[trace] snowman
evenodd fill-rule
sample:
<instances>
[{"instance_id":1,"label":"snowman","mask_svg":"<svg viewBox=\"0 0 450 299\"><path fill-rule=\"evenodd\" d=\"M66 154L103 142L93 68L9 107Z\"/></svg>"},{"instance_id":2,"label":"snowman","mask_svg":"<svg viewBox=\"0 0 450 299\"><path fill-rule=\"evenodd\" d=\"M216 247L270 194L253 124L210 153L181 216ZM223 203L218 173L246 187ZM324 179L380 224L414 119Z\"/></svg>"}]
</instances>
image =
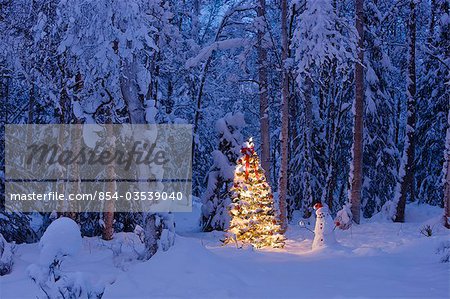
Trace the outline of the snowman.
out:
<instances>
[{"instance_id":1,"label":"snowman","mask_svg":"<svg viewBox=\"0 0 450 299\"><path fill-rule=\"evenodd\" d=\"M314 232L315 236L313 241L312 248L313 250L319 248L328 246L337 243L334 234L334 223L332 218L327 207L324 207L321 203L317 203L313 206L316 212L316 220Z\"/></svg>"}]
</instances>

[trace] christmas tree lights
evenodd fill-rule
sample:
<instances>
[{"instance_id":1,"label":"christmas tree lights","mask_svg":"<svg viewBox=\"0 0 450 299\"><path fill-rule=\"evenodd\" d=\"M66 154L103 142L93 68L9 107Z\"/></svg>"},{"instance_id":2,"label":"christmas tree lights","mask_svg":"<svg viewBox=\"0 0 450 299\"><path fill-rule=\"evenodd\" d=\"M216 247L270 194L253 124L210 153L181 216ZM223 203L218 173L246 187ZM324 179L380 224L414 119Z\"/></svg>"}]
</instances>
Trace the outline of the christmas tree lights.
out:
<instances>
[{"instance_id":1,"label":"christmas tree lights","mask_svg":"<svg viewBox=\"0 0 450 299\"><path fill-rule=\"evenodd\" d=\"M257 248L268 247L280 248L284 246L284 236L280 233L281 229L274 205L274 201L270 186L267 182L257 154L254 149L252 139L246 142L241 150L241 157L238 159L234 177L233 186L231 190L232 202L229 208L231 219L226 243L233 241L242 244L250 244Z\"/></svg>"}]
</instances>

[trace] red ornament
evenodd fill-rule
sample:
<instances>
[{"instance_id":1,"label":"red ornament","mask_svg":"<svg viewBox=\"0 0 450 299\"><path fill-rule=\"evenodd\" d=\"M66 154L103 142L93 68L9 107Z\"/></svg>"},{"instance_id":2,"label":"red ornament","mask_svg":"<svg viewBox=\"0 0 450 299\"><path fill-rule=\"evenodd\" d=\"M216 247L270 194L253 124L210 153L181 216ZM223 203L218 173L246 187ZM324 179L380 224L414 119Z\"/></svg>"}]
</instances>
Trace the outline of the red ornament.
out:
<instances>
[{"instance_id":1,"label":"red ornament","mask_svg":"<svg viewBox=\"0 0 450 299\"><path fill-rule=\"evenodd\" d=\"M338 222L335 222L336 227L339 227L340 226L340 222L336 221Z\"/></svg>"},{"instance_id":2,"label":"red ornament","mask_svg":"<svg viewBox=\"0 0 450 299\"><path fill-rule=\"evenodd\" d=\"M248 181L250 162L250 156L253 156L255 153L253 146L249 146L251 147L244 147L241 149L241 153L244 154L245 158L245 177ZM256 171L256 178L259 179L259 175Z\"/></svg>"}]
</instances>

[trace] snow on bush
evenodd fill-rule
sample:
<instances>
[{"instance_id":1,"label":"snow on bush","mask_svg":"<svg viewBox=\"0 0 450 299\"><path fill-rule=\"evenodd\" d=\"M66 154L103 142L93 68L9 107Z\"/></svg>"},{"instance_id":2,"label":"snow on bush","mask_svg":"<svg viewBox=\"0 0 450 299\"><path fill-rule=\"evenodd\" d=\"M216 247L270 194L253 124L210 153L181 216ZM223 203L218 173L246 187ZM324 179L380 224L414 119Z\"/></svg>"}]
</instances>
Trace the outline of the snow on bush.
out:
<instances>
[{"instance_id":1,"label":"snow on bush","mask_svg":"<svg viewBox=\"0 0 450 299\"><path fill-rule=\"evenodd\" d=\"M219 142L218 149L212 152L212 157L213 163L207 175L207 187L205 191L202 195L202 228L204 231L223 230L227 228L230 221L227 208L231 202L230 195L230 190L234 176L236 161L240 154L241 145L243 141L243 137L240 130L246 125L243 113L238 112L234 114L228 113L216 122L216 131L219 136Z\"/></svg>"},{"instance_id":2,"label":"snow on bush","mask_svg":"<svg viewBox=\"0 0 450 299\"><path fill-rule=\"evenodd\" d=\"M139 236L145 247L145 251L141 254L140 259L147 260L151 258L159 249L166 251L174 244L175 240L175 228L173 214L171 213L150 213L145 218L145 222L143 230L143 240L142 238L142 233L141 228L135 228L135 233L140 233L141 235Z\"/></svg>"},{"instance_id":3,"label":"snow on bush","mask_svg":"<svg viewBox=\"0 0 450 299\"><path fill-rule=\"evenodd\" d=\"M83 273L79 272L66 272L62 271L61 266L62 262L68 257L72 257L78 253L81 248L82 240L80 230L76 222L69 218L62 217L52 222L43 235L39 243L40 253L38 264L31 264L27 269L29 277L35 282L44 293L46 298L101 298L104 290L104 286L94 286L85 278Z\"/></svg>"},{"instance_id":4,"label":"snow on bush","mask_svg":"<svg viewBox=\"0 0 450 299\"><path fill-rule=\"evenodd\" d=\"M341 229L345 230L350 228L352 224L352 215L350 207L350 204L345 204L341 210L337 212L335 220L335 226Z\"/></svg>"},{"instance_id":5,"label":"snow on bush","mask_svg":"<svg viewBox=\"0 0 450 299\"><path fill-rule=\"evenodd\" d=\"M14 248L13 244L8 243L4 238L2 234L0 234L0 276L2 276L11 272L12 267L13 263L13 252Z\"/></svg>"},{"instance_id":6,"label":"snow on bush","mask_svg":"<svg viewBox=\"0 0 450 299\"><path fill-rule=\"evenodd\" d=\"M433 234L433 227L431 225L427 224L427 225L422 226L420 230L420 233L425 236L427 237L431 237Z\"/></svg>"},{"instance_id":7,"label":"snow on bush","mask_svg":"<svg viewBox=\"0 0 450 299\"><path fill-rule=\"evenodd\" d=\"M385 219L386 218L388 220L392 220L394 219L397 208L397 202L390 200L388 200L382 207L381 212Z\"/></svg>"},{"instance_id":8,"label":"snow on bush","mask_svg":"<svg viewBox=\"0 0 450 299\"><path fill-rule=\"evenodd\" d=\"M143 241L144 239L144 230L140 225L136 225L135 230L134 228L134 233L138 236L141 241L141 242L145 242Z\"/></svg>"},{"instance_id":9,"label":"snow on bush","mask_svg":"<svg viewBox=\"0 0 450 299\"><path fill-rule=\"evenodd\" d=\"M80 250L82 241L80 230L76 222L69 218L65 217L61 217L50 224L39 242L39 247L41 250L39 263L43 266L50 266L55 261L61 262L67 256L73 256Z\"/></svg>"}]
</instances>

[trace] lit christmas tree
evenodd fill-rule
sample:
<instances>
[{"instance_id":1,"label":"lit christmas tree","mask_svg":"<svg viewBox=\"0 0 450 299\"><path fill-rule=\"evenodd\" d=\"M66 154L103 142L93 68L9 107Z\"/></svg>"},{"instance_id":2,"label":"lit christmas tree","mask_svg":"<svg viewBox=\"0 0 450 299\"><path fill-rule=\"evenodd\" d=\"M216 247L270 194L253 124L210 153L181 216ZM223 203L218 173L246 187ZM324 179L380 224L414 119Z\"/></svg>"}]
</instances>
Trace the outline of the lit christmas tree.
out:
<instances>
[{"instance_id":1,"label":"lit christmas tree","mask_svg":"<svg viewBox=\"0 0 450 299\"><path fill-rule=\"evenodd\" d=\"M234 178L234 184L231 191L232 202L229 209L231 220L228 232L228 237L225 241L225 243L235 242L243 244L252 244L255 248L260 248L268 246L276 248L284 247L284 236L280 233L281 229L274 206L274 202L270 187L266 180L264 172L260 165L259 157L255 151L252 139L246 142L241 150L242 155L237 162Z\"/></svg>"}]
</instances>

